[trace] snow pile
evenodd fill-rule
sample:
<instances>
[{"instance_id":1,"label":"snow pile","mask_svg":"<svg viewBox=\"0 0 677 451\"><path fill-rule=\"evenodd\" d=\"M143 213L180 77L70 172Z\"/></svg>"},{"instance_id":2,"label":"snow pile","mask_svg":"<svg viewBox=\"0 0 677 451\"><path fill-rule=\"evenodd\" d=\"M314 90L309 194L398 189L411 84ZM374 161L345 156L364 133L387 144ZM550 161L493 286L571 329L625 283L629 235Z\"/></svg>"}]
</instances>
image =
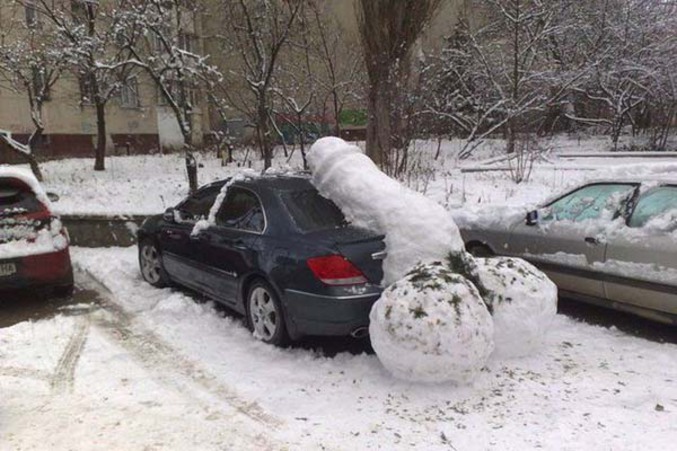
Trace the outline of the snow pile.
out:
<instances>
[{"instance_id":1,"label":"snow pile","mask_svg":"<svg viewBox=\"0 0 677 451\"><path fill-rule=\"evenodd\" d=\"M495 355L501 357L515 357L528 355L541 346L544 338L557 312L557 286L540 271L524 260L510 257L476 258L478 283L485 292L483 298L493 315L495 335Z\"/></svg>"},{"instance_id":2,"label":"snow pile","mask_svg":"<svg viewBox=\"0 0 677 451\"><path fill-rule=\"evenodd\" d=\"M33 219L25 208L3 209L3 214L0 218L0 258L7 259L57 252L67 248L68 240L60 220L56 218L49 218L49 212L45 211L46 218L40 219ZM35 195L38 201L47 209L51 209L51 204L43 188L31 172L22 168L13 167L0 165L0 179L4 178L15 179L26 185Z\"/></svg>"},{"instance_id":3,"label":"snow pile","mask_svg":"<svg viewBox=\"0 0 677 451\"><path fill-rule=\"evenodd\" d=\"M39 202L43 204L47 209L51 210L52 205L43 188L33 174L27 169L14 166L4 165L0 165L0 179L5 178L12 178L17 179L24 183L32 190Z\"/></svg>"},{"instance_id":4,"label":"snow pile","mask_svg":"<svg viewBox=\"0 0 677 451\"><path fill-rule=\"evenodd\" d=\"M357 147L337 138L322 138L312 146L308 156L313 183L321 194L335 202L351 222L384 234L388 256L384 263L384 283L389 286L373 307L370 316L370 333L374 349L385 367L396 376L404 379L431 382L452 381L464 383L470 381L485 364L496 343L497 355L508 356L524 355L537 347L556 313L557 289L547 277L527 263L514 259L476 260L464 250L464 243L450 214L440 205L406 188L380 171L370 159Z\"/></svg>"},{"instance_id":5,"label":"snow pile","mask_svg":"<svg viewBox=\"0 0 677 451\"><path fill-rule=\"evenodd\" d=\"M429 382L453 381L463 383L470 382L485 364L493 349L493 324L488 310L474 285L463 277L452 272L447 265L440 262L418 265L403 279L388 287L372 310L370 316L370 333L372 345L383 365L395 376L407 380Z\"/></svg>"},{"instance_id":6,"label":"snow pile","mask_svg":"<svg viewBox=\"0 0 677 451\"><path fill-rule=\"evenodd\" d=\"M360 148L335 137L319 139L311 148L307 157L312 174L312 182L322 195L332 200L354 224L385 234L388 255L384 263L384 283L389 284L401 279L418 261L428 262L443 259L449 252L462 250L464 246L458 229L450 215L441 205L405 187L379 170Z\"/></svg>"},{"instance_id":7,"label":"snow pile","mask_svg":"<svg viewBox=\"0 0 677 451\"><path fill-rule=\"evenodd\" d=\"M0 236L0 259L6 259L17 258L34 255L39 255L61 251L68 247L68 239L64 231L61 221L58 219L52 219L49 225L37 229L33 226L19 225L17 229L11 228L7 228L0 222ZM7 242L1 242L6 238Z\"/></svg>"}]
</instances>

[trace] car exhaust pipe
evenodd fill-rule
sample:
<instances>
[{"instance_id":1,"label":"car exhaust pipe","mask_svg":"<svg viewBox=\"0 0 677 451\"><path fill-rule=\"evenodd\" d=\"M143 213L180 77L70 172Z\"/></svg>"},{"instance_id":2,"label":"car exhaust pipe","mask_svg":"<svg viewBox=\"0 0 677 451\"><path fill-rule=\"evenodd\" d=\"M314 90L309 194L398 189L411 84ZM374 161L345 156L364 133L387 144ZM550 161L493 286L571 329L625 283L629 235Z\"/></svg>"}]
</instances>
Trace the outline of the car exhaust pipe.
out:
<instances>
[{"instance_id":1,"label":"car exhaust pipe","mask_svg":"<svg viewBox=\"0 0 677 451\"><path fill-rule=\"evenodd\" d=\"M361 326L353 330L350 334L353 338L357 338L357 339L366 337L369 333L369 329L365 326Z\"/></svg>"}]
</instances>

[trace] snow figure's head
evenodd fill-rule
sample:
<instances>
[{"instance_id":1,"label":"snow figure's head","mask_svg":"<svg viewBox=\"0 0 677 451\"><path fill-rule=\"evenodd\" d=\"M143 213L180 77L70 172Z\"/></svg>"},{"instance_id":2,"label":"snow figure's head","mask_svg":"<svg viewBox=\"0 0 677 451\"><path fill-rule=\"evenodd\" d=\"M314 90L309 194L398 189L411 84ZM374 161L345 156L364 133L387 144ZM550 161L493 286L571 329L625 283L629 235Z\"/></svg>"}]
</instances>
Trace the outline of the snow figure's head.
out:
<instances>
[{"instance_id":1,"label":"snow figure's head","mask_svg":"<svg viewBox=\"0 0 677 451\"><path fill-rule=\"evenodd\" d=\"M370 162L372 161L367 158L363 151L358 146L349 143L338 137L324 137L315 142L311 147L307 157L308 164L310 169L314 174L320 172L325 172L339 160L343 159L351 155L359 155ZM363 164L369 164L366 160Z\"/></svg>"}]
</instances>

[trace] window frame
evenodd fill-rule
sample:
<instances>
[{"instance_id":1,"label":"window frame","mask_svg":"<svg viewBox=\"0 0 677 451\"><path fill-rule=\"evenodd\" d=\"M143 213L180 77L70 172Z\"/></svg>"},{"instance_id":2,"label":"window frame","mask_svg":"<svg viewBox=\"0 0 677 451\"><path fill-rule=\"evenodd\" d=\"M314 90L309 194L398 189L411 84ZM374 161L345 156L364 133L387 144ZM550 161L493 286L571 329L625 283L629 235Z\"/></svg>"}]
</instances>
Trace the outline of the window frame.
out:
<instances>
[{"instance_id":1,"label":"window frame","mask_svg":"<svg viewBox=\"0 0 677 451\"><path fill-rule=\"evenodd\" d=\"M208 185L187 197L174 207L175 212L179 215L182 210L182 207L190 200L198 196L203 195L213 189L215 196L213 201L209 205L207 212L207 218L216 199L220 193L221 187L216 186ZM181 224L189 224L193 225L197 223L200 219L194 219L186 220L182 219L178 222Z\"/></svg>"},{"instance_id":2,"label":"window frame","mask_svg":"<svg viewBox=\"0 0 677 451\"><path fill-rule=\"evenodd\" d=\"M643 228L646 224L646 222L640 226L631 226L630 222L636 211L640 201L641 201L643 196L649 194L657 189L664 188L671 188L677 190L677 184L665 183L654 187L647 191L637 196L627 217L626 224L629 228L638 230Z\"/></svg>"},{"instance_id":3,"label":"window frame","mask_svg":"<svg viewBox=\"0 0 677 451\"><path fill-rule=\"evenodd\" d=\"M620 216L625 220L626 224L631 213L627 207L634 208L634 201L638 194L639 182L613 181L605 181L603 182L594 182L579 186L552 200L541 206L539 210L549 208L554 204L567 197L579 191L590 187L597 186L622 185L627 185L633 188L633 193L629 200L628 204L620 210ZM539 213L539 223L544 222L548 223L557 222L553 219L549 220L543 218ZM592 220L598 220L598 218Z\"/></svg>"},{"instance_id":4,"label":"window frame","mask_svg":"<svg viewBox=\"0 0 677 451\"><path fill-rule=\"evenodd\" d=\"M215 226L222 229L235 231L257 235L263 235L267 232L268 228L268 223L266 211L260 196L253 190L243 186L239 185L232 185L228 187L228 192L232 189L237 189L248 192L254 196L257 200L262 212L264 222L263 223L263 227L261 231L248 230L239 228L226 226L221 224L215 223ZM229 193L227 192L223 202L219 209L219 212L226 204L227 199ZM218 217L218 210L216 214Z\"/></svg>"},{"instance_id":5,"label":"window frame","mask_svg":"<svg viewBox=\"0 0 677 451\"><path fill-rule=\"evenodd\" d=\"M127 79L122 85L120 89L119 98L119 103L122 108L131 109L137 109L141 107L139 85L138 78L134 76ZM133 97L134 102L127 102ZM132 95L130 96L130 92Z\"/></svg>"}]
</instances>

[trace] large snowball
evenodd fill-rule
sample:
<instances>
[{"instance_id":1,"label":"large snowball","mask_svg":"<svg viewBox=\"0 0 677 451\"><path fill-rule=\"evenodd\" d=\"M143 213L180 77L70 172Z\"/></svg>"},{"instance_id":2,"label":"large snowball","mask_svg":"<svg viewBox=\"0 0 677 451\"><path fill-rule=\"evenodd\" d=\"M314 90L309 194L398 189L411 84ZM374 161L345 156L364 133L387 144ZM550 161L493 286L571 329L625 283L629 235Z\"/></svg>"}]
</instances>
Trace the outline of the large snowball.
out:
<instances>
[{"instance_id":1,"label":"large snowball","mask_svg":"<svg viewBox=\"0 0 677 451\"><path fill-rule=\"evenodd\" d=\"M546 334L557 311L557 287L548 277L532 265L521 259L506 257L485 258L475 259L477 274L485 302L492 311L495 332L494 339L496 347L495 354L500 357L514 357L527 355L537 349L543 342Z\"/></svg>"},{"instance_id":2,"label":"large snowball","mask_svg":"<svg viewBox=\"0 0 677 451\"><path fill-rule=\"evenodd\" d=\"M386 244L388 255L384 263L384 283L389 284L401 279L417 262L443 259L449 252L462 250L464 246L458 229L451 216L442 206L420 194L405 187L379 170L373 162L357 147L335 137L319 139L311 148L307 157L314 185L322 195L334 201L351 222L386 235Z\"/></svg>"},{"instance_id":3,"label":"large snowball","mask_svg":"<svg viewBox=\"0 0 677 451\"><path fill-rule=\"evenodd\" d=\"M493 349L493 325L491 315L474 285L463 277L452 272L446 264L432 263L418 266L403 279L387 288L371 310L369 331L373 348L384 366L396 377L412 381L435 382L451 381L465 383L470 382L483 366Z\"/></svg>"}]
</instances>

